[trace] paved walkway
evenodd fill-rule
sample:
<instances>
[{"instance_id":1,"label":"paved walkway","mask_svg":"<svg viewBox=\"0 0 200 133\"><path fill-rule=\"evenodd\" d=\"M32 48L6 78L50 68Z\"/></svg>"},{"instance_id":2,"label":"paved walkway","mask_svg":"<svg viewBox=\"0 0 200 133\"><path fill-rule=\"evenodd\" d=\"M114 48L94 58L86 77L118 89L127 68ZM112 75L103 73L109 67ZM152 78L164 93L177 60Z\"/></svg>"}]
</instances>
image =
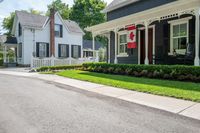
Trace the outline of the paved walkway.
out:
<instances>
[{"instance_id":1,"label":"paved walkway","mask_svg":"<svg viewBox=\"0 0 200 133\"><path fill-rule=\"evenodd\" d=\"M88 82L76 80L74 79L66 78L55 75L46 75L35 73L30 73L18 71L0 70L0 73L5 74L21 76L36 78L49 81L51 82L55 82L74 87L96 93L116 98L135 103L151 107L181 115L200 120L200 103L193 102L189 101L181 100L173 98L161 96L157 96L155 95L138 92L111 87L103 85Z\"/></svg>"}]
</instances>

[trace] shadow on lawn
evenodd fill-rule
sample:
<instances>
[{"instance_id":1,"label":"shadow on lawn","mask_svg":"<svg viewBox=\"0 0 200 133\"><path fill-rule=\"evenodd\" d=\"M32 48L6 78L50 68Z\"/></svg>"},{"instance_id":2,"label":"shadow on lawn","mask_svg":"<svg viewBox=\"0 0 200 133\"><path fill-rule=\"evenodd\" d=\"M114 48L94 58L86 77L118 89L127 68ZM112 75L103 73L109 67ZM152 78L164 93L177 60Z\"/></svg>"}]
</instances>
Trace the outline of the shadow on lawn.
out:
<instances>
[{"instance_id":1,"label":"shadow on lawn","mask_svg":"<svg viewBox=\"0 0 200 133\"><path fill-rule=\"evenodd\" d=\"M107 74L91 72L79 72L79 74L84 75L96 77L107 79L111 79L117 81L121 81L130 83L134 83L146 85L150 85L164 87L170 87L170 88L186 90L196 91L200 92L200 83L185 82L177 81L164 80L156 79L151 79L139 77L134 77L123 75L117 75Z\"/></svg>"}]
</instances>

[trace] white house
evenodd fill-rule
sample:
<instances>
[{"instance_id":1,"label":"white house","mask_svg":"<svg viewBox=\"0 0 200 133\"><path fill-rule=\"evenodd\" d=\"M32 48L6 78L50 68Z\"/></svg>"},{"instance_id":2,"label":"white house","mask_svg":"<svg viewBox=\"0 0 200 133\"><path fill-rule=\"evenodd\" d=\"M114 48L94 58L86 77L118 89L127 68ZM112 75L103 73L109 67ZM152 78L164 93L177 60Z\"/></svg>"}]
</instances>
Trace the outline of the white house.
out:
<instances>
[{"instance_id":1,"label":"white house","mask_svg":"<svg viewBox=\"0 0 200 133\"><path fill-rule=\"evenodd\" d=\"M50 17L40 15L36 15L28 13L24 11L16 11L16 14L14 20L12 32L13 38L12 36L11 40L17 40L11 43L4 43L4 52L5 50L4 59L4 63L9 63L9 62L6 56L6 51L12 47L16 49L16 59L14 62L20 65L34 65L39 63L39 66L52 65L52 59L54 58L53 63L58 62L55 65L71 64L73 59L78 59L83 57L82 46L84 33L76 22L69 20L63 20L59 13L52 10L50 16ZM7 42L10 42L8 38Z\"/></svg>"}]
</instances>

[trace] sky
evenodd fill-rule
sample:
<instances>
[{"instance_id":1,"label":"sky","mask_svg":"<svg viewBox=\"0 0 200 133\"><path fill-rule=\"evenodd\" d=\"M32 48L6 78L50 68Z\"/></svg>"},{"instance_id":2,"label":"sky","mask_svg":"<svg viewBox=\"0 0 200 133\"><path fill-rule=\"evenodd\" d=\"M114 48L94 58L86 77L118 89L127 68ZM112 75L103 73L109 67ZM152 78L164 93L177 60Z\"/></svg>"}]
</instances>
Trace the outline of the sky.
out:
<instances>
[{"instance_id":1,"label":"sky","mask_svg":"<svg viewBox=\"0 0 200 133\"><path fill-rule=\"evenodd\" d=\"M10 13L15 11L16 10L27 10L31 8L33 8L33 9L41 11L46 12L47 8L47 5L51 3L54 0L3 0L4 1L0 3L0 34L6 31L2 28L2 23L3 19L7 16L9 16ZM70 5L71 7L73 4L73 0L62 0L62 2L63 2ZM108 4L113 0L103 0ZM1 2L2 0L0 0Z\"/></svg>"}]
</instances>

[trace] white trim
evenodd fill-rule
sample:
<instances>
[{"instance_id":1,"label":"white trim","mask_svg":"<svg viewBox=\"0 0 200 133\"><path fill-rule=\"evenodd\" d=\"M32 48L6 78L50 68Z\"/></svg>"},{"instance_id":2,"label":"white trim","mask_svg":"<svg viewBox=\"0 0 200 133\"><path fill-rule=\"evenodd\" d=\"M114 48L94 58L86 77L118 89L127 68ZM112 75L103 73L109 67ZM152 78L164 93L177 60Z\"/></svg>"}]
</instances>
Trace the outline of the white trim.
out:
<instances>
[{"instance_id":1,"label":"white trim","mask_svg":"<svg viewBox=\"0 0 200 133\"><path fill-rule=\"evenodd\" d=\"M108 55L108 63L111 63L111 58L110 60L111 55L110 46L110 34L106 37L108 37L108 53L107 51Z\"/></svg>"},{"instance_id":2,"label":"white trim","mask_svg":"<svg viewBox=\"0 0 200 133\"><path fill-rule=\"evenodd\" d=\"M118 61L117 58L117 50L118 42L117 38L118 34L118 29L115 29L115 57L114 62L116 65Z\"/></svg>"},{"instance_id":3,"label":"white trim","mask_svg":"<svg viewBox=\"0 0 200 133\"><path fill-rule=\"evenodd\" d=\"M143 27L140 28L138 28L138 64L142 64L140 63L141 57L141 52L140 54L141 48L141 40L140 42L141 38L141 31L146 29ZM154 61L155 53L155 25L152 25L147 28L150 29L152 28L153 30L153 43L152 50L152 54L153 58L152 56L153 60L153 64L155 64L155 59Z\"/></svg>"},{"instance_id":4,"label":"white trim","mask_svg":"<svg viewBox=\"0 0 200 133\"><path fill-rule=\"evenodd\" d=\"M194 65L196 66L200 66L199 50L199 47L200 43L199 45L200 34L199 36L200 32L199 34L200 30L199 27L200 29L200 22L199 17L200 13L200 9L198 9L200 8L196 9L195 16L195 28L196 26L195 31L195 54Z\"/></svg>"},{"instance_id":5,"label":"white trim","mask_svg":"<svg viewBox=\"0 0 200 133\"><path fill-rule=\"evenodd\" d=\"M149 26L146 22L145 24L145 65L149 65L149 59L148 55L149 51L149 35L148 37L149 33L148 30L149 32Z\"/></svg>"},{"instance_id":6,"label":"white trim","mask_svg":"<svg viewBox=\"0 0 200 133\"><path fill-rule=\"evenodd\" d=\"M120 27L118 26L128 25L140 22L143 22L156 19L156 20L160 20L161 18L161 17L170 15L176 13L179 15L181 15L185 13L185 12L190 13L192 14L194 9L200 6L200 4L199 0L189 0L191 1L185 0L177 0L179 1L172 2L168 4L165 4L161 6L153 8L133 14L126 16L113 20L97 25L85 28L85 30L92 32L102 32L109 29L114 29Z\"/></svg>"},{"instance_id":7,"label":"white trim","mask_svg":"<svg viewBox=\"0 0 200 133\"><path fill-rule=\"evenodd\" d=\"M153 57L152 56L153 62L154 65L155 63L155 25L153 25L153 48L152 55Z\"/></svg>"},{"instance_id":8,"label":"white trim","mask_svg":"<svg viewBox=\"0 0 200 133\"><path fill-rule=\"evenodd\" d=\"M187 42L186 43L190 42L189 41L189 20L193 18L192 17L188 17L186 18L180 19L167 22L170 24L170 52L167 54L172 55L173 55L173 50L174 52L173 47L174 47L173 42L173 27L174 25L187 24Z\"/></svg>"},{"instance_id":9,"label":"white trim","mask_svg":"<svg viewBox=\"0 0 200 133\"><path fill-rule=\"evenodd\" d=\"M177 23L178 24L184 22L186 22L192 19L192 16L188 17L187 17L179 19L168 21L169 24L176 24Z\"/></svg>"}]
</instances>

